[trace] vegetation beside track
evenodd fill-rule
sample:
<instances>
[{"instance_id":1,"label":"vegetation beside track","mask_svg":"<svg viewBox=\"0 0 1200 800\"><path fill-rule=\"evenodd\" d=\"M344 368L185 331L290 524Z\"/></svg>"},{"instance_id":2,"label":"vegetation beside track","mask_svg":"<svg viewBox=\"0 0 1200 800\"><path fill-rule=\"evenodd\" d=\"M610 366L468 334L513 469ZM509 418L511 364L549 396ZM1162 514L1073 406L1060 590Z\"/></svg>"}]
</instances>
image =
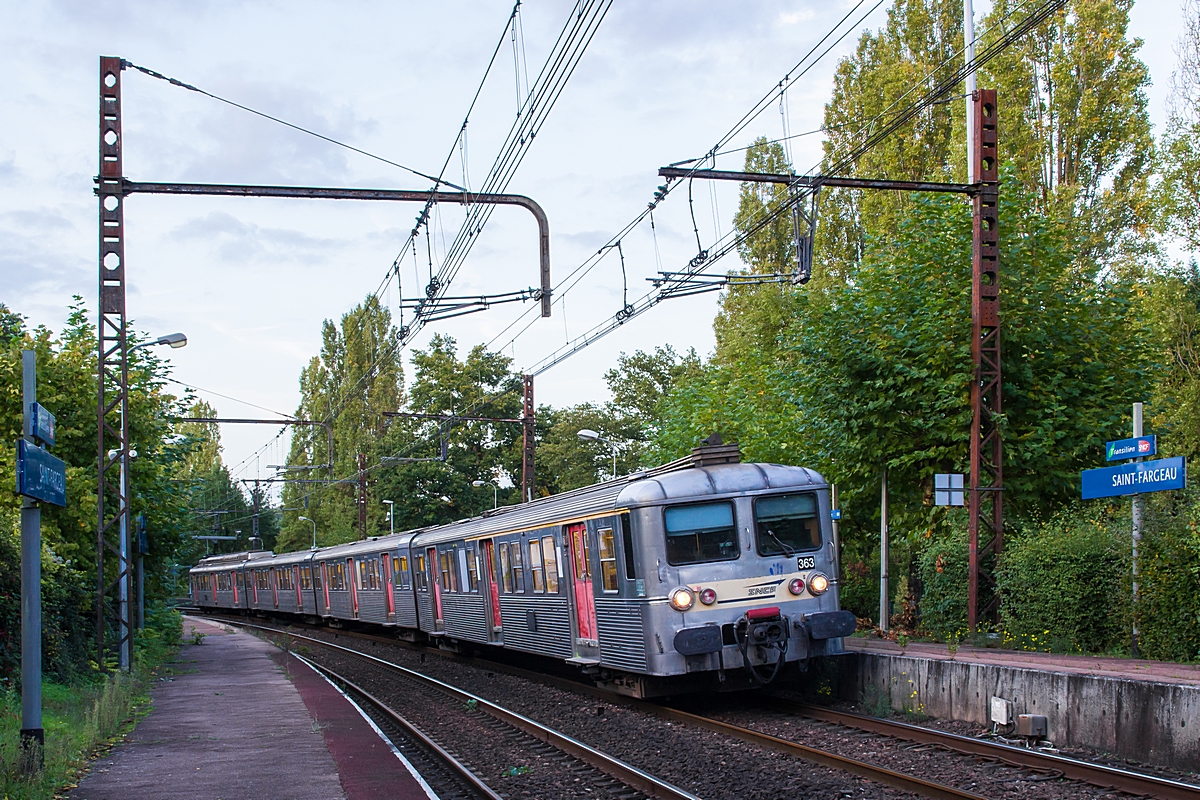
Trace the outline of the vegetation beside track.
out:
<instances>
[{"instance_id":1,"label":"vegetation beside track","mask_svg":"<svg viewBox=\"0 0 1200 800\"><path fill-rule=\"evenodd\" d=\"M164 672L166 664L178 649L182 630L180 614L173 609L159 606L147 609L146 625L136 641L134 669L128 674L121 673L76 675L69 680L48 679L43 684L44 768L30 776L23 776L19 743L21 723L20 687L6 680L0 697L0 798L7 800L52 800L74 786L89 761L120 741L151 708L149 690Z\"/></svg>"}]
</instances>

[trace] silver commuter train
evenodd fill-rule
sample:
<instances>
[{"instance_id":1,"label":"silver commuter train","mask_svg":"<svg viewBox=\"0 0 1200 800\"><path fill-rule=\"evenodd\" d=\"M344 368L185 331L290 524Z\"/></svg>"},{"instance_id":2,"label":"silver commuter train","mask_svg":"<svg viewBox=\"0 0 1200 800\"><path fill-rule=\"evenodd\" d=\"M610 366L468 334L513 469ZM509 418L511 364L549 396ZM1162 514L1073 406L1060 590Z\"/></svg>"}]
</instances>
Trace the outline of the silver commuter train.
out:
<instances>
[{"instance_id":1,"label":"silver commuter train","mask_svg":"<svg viewBox=\"0 0 1200 800\"><path fill-rule=\"evenodd\" d=\"M698 448L691 456L655 469L453 523L309 551L275 555L261 551L208 557L191 570L193 599L202 608L303 616L337 626L353 622L394 628L401 638L431 640L447 650L494 647L541 655L574 664L613 691L644 697L689 690L738 688L770 682L786 664L843 652L841 639L855 630L855 617L839 608L828 486L818 473L801 467L738 462L736 446Z\"/></svg>"}]
</instances>

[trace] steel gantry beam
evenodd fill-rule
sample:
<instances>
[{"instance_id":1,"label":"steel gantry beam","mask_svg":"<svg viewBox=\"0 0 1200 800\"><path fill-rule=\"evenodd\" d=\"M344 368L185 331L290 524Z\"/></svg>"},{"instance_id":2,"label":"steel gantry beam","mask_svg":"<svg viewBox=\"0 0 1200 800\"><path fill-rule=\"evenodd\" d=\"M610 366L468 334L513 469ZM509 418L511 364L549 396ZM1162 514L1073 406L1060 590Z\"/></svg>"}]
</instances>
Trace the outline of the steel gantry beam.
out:
<instances>
[{"instance_id":1,"label":"steel gantry beam","mask_svg":"<svg viewBox=\"0 0 1200 800\"><path fill-rule=\"evenodd\" d=\"M127 63L120 57L101 57L99 77L99 166L94 188L99 200L99 298L97 391L98 427L96 648L99 668L105 670L108 617L112 616L119 669L126 670L130 667L133 637L129 605L132 572L128 540L130 451L128 409L128 364L123 201L132 193L156 194L394 201L472 205L516 205L532 212L539 226L539 291L542 317L550 317L552 294L549 247L549 222L544 210L528 196L510 194L372 189L173 183L141 183L127 180L122 172L121 73ZM106 553L115 556L117 568L106 571Z\"/></svg>"},{"instance_id":2,"label":"steel gantry beam","mask_svg":"<svg viewBox=\"0 0 1200 800\"><path fill-rule=\"evenodd\" d=\"M465 192L282 186L135 182L121 178L120 183L123 197L135 193L206 196L267 197L281 198L451 203L466 205L515 205L529 210L536 219L539 229L539 269L541 312L543 317L551 317L550 235L548 218L541 206L529 197L512 194L478 194Z\"/></svg>"}]
</instances>

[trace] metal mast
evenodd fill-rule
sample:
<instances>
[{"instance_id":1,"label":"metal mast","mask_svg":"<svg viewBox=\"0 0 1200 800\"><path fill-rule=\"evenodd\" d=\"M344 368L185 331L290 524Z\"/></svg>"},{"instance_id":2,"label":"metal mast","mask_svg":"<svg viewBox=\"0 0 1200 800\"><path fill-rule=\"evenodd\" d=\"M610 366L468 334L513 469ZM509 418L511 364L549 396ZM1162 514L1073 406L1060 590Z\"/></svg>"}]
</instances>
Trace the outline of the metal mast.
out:
<instances>
[{"instance_id":1,"label":"metal mast","mask_svg":"<svg viewBox=\"0 0 1200 800\"><path fill-rule=\"evenodd\" d=\"M971 387L972 423L970 438L969 555L968 622L973 632L981 618L996 618L1000 599L992 591L987 598L980 598L981 576L984 590L993 584L989 564L1003 550L1003 497L1001 431L997 422L1002 410L998 264L998 202L997 111L995 90L978 90L973 99L974 149L970 155L979 190L973 196L972 299L972 353L974 372Z\"/></svg>"},{"instance_id":2,"label":"metal mast","mask_svg":"<svg viewBox=\"0 0 1200 800\"><path fill-rule=\"evenodd\" d=\"M98 403L97 566L97 595L96 616L97 662L102 671L105 667L106 617L113 617L119 669L129 670L133 636L129 610L131 567L128 538L129 500L128 484L130 459L127 391L128 381L123 212L123 183L120 85L122 58L100 57L99 175L96 183L99 200L99 297L97 389ZM106 578L104 558L107 550L116 556L117 567L111 584ZM110 603L109 594L116 590L116 608Z\"/></svg>"}]
</instances>

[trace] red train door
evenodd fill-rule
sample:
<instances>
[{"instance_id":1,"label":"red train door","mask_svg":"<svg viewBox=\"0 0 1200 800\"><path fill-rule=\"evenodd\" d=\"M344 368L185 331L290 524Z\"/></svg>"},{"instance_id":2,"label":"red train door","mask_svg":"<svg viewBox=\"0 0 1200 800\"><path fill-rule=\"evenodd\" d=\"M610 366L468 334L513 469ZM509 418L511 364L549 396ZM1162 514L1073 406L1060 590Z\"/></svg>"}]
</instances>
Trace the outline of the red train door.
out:
<instances>
[{"instance_id":1,"label":"red train door","mask_svg":"<svg viewBox=\"0 0 1200 800\"><path fill-rule=\"evenodd\" d=\"M239 599L237 577L237 571L231 571L231 584L233 591L233 605L238 607Z\"/></svg>"},{"instance_id":2,"label":"red train door","mask_svg":"<svg viewBox=\"0 0 1200 800\"><path fill-rule=\"evenodd\" d=\"M303 611L303 606L301 590L300 569L298 565L293 565L293 576L296 595L297 611Z\"/></svg>"},{"instance_id":3,"label":"red train door","mask_svg":"<svg viewBox=\"0 0 1200 800\"><path fill-rule=\"evenodd\" d=\"M491 627L491 634L488 639L497 639L502 627L502 622L499 593L499 585L496 578L494 548L494 540L487 540L482 542L484 554L484 565L485 579L489 587Z\"/></svg>"},{"instance_id":4,"label":"red train door","mask_svg":"<svg viewBox=\"0 0 1200 800\"><path fill-rule=\"evenodd\" d=\"M594 597L590 567L590 556L586 523L579 523L568 528L567 536L571 557L573 586L578 626L578 638L582 644L598 645Z\"/></svg>"},{"instance_id":5,"label":"red train door","mask_svg":"<svg viewBox=\"0 0 1200 800\"><path fill-rule=\"evenodd\" d=\"M327 562L322 562L321 565L322 583L323 587L325 611L328 615L331 605L329 591L329 574Z\"/></svg>"},{"instance_id":6,"label":"red train door","mask_svg":"<svg viewBox=\"0 0 1200 800\"><path fill-rule=\"evenodd\" d=\"M382 577L386 591L387 615L394 616L395 610L394 590L392 574L392 557L388 554L382 556Z\"/></svg>"},{"instance_id":7,"label":"red train door","mask_svg":"<svg viewBox=\"0 0 1200 800\"><path fill-rule=\"evenodd\" d=\"M427 548L428 577L432 590L435 630L440 630L444 627L442 607L440 576L438 561L438 556L436 548Z\"/></svg>"},{"instance_id":8,"label":"red train door","mask_svg":"<svg viewBox=\"0 0 1200 800\"><path fill-rule=\"evenodd\" d=\"M353 616L357 618L359 613L359 604L357 594L357 576L355 570L355 563L353 558L347 558L346 565L351 590L352 608Z\"/></svg>"},{"instance_id":9,"label":"red train door","mask_svg":"<svg viewBox=\"0 0 1200 800\"><path fill-rule=\"evenodd\" d=\"M258 588L258 582L257 578L259 573L257 570L251 570L251 576L252 580L251 583L253 591L254 603L256 609L259 603Z\"/></svg>"},{"instance_id":10,"label":"red train door","mask_svg":"<svg viewBox=\"0 0 1200 800\"><path fill-rule=\"evenodd\" d=\"M269 578L272 590L274 608L278 609L279 603L278 591L279 589L279 578L280 572L278 568L272 568L269 572Z\"/></svg>"}]
</instances>

